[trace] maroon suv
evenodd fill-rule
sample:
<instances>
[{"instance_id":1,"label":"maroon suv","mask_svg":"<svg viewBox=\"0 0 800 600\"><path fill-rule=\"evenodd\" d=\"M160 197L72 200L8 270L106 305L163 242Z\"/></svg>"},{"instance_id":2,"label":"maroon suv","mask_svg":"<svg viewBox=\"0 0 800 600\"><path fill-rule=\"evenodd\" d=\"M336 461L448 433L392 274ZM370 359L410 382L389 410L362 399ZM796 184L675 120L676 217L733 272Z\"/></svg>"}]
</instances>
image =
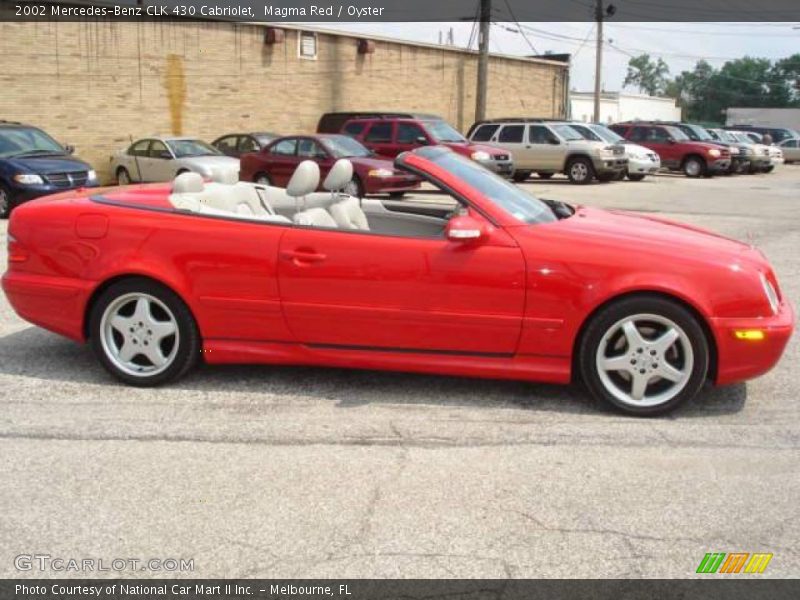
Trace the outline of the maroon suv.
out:
<instances>
[{"instance_id":1,"label":"maroon suv","mask_svg":"<svg viewBox=\"0 0 800 600\"><path fill-rule=\"evenodd\" d=\"M654 151L659 154L662 166L671 170L682 171L689 177L711 176L716 173L726 172L730 168L731 158L729 149L708 142L693 141L678 127L662 124L632 122L609 125L611 129L626 139Z\"/></svg>"},{"instance_id":2,"label":"maroon suv","mask_svg":"<svg viewBox=\"0 0 800 600\"><path fill-rule=\"evenodd\" d=\"M405 113L375 113L328 113L321 118L318 127L318 132L331 132L330 129L351 136L379 155L393 158L405 151L410 151L421 146L432 145L444 145L458 153L474 160L494 172L504 176L511 176L514 170L512 157L508 151L494 146L472 143L439 116Z\"/></svg>"}]
</instances>

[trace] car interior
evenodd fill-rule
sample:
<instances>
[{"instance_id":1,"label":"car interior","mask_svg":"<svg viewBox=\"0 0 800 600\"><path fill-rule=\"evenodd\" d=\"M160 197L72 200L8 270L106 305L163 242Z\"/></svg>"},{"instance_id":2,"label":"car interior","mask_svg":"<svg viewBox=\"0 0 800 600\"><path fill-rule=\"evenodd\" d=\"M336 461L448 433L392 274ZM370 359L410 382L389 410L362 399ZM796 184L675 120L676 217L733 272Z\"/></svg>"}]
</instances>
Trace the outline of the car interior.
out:
<instances>
[{"instance_id":1,"label":"car interior","mask_svg":"<svg viewBox=\"0 0 800 600\"><path fill-rule=\"evenodd\" d=\"M343 189L353 178L353 167L348 159L340 159L335 163L322 183L323 192L318 192L320 173L317 163L309 160L299 164L285 189L238 181L238 171L228 171L217 174L215 181L207 182L198 174L190 172L179 175L175 178L169 201L177 210L217 217L333 229L369 231L377 234L415 237L443 237L446 225L458 204L432 205L428 203L357 198L343 193Z\"/></svg>"}]
</instances>

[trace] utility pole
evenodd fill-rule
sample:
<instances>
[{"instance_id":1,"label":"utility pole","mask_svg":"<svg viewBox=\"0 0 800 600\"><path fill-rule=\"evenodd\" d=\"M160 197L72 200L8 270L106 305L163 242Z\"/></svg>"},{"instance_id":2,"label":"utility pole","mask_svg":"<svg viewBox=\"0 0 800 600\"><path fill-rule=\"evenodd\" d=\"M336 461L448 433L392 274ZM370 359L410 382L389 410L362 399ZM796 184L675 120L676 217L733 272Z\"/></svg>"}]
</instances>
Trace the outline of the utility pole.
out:
<instances>
[{"instance_id":1,"label":"utility pole","mask_svg":"<svg viewBox=\"0 0 800 600\"><path fill-rule=\"evenodd\" d=\"M485 119L486 115L488 72L489 46L489 39L491 20L491 0L481 0L480 11L479 48L475 120L478 121Z\"/></svg>"},{"instance_id":2,"label":"utility pole","mask_svg":"<svg viewBox=\"0 0 800 600\"><path fill-rule=\"evenodd\" d=\"M595 10L596 32L596 57L594 91L594 111L593 120L596 124L600 122L600 99L602 79L602 63L603 41L603 0L596 0Z\"/></svg>"},{"instance_id":3,"label":"utility pole","mask_svg":"<svg viewBox=\"0 0 800 600\"><path fill-rule=\"evenodd\" d=\"M604 7L603 0L596 0L595 5L594 14L597 32L596 43L596 58L594 96L594 114L593 118L594 122L600 122L600 98L602 82L602 73L603 35L603 24L605 19L613 16L616 12L616 5L610 4Z\"/></svg>"}]
</instances>

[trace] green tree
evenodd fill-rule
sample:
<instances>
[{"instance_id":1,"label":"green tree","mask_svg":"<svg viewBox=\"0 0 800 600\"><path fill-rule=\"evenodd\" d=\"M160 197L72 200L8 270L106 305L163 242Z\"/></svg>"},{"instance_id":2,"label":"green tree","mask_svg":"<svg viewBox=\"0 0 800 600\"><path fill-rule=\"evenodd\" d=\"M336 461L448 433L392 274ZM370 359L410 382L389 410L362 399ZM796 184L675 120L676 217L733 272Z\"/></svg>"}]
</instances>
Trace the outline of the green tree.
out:
<instances>
[{"instance_id":1,"label":"green tree","mask_svg":"<svg viewBox=\"0 0 800 600\"><path fill-rule=\"evenodd\" d=\"M636 87L641 91L653 96L661 95L666 91L669 81L669 66L660 58L654 62L648 54L642 54L629 60L627 72L623 85L624 87L632 86Z\"/></svg>"}]
</instances>

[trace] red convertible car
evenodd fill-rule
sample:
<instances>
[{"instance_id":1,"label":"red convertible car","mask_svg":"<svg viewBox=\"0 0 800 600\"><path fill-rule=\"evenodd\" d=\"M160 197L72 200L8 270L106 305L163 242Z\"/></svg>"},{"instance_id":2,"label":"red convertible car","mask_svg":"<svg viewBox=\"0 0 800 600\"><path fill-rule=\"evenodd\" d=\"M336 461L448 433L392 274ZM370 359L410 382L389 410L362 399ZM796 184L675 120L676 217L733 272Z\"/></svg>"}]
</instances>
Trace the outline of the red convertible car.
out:
<instances>
[{"instance_id":1,"label":"red convertible car","mask_svg":"<svg viewBox=\"0 0 800 600\"><path fill-rule=\"evenodd\" d=\"M375 194L387 193L392 197L398 198L420 186L420 179L411 173L396 170L391 161L377 156L359 142L346 135L315 135L289 136L277 139L259 152L242 155L240 176L241 180L282 187L286 186L300 162L310 160L317 162L324 178L338 159L347 158L353 165L353 177L344 188L345 192L358 197Z\"/></svg>"},{"instance_id":2,"label":"red convertible car","mask_svg":"<svg viewBox=\"0 0 800 600\"><path fill-rule=\"evenodd\" d=\"M332 168L319 193L319 167L309 160L300 164L285 189L244 183L211 183L192 173L181 174L172 184L153 184L66 193L29 202L12 213L9 232L9 267L2 285L15 311L28 321L92 346L104 368L130 385L151 386L179 378L198 362L326 365L567 383L581 379L593 395L630 414L651 415L667 412L696 394L707 380L723 385L762 375L776 364L794 328L794 313L764 255L750 246L696 228L655 218L540 200L444 147L426 147L397 157L396 168L419 176L447 193L451 203L356 199L339 191L352 177L352 166L344 159Z\"/></svg>"}]
</instances>

